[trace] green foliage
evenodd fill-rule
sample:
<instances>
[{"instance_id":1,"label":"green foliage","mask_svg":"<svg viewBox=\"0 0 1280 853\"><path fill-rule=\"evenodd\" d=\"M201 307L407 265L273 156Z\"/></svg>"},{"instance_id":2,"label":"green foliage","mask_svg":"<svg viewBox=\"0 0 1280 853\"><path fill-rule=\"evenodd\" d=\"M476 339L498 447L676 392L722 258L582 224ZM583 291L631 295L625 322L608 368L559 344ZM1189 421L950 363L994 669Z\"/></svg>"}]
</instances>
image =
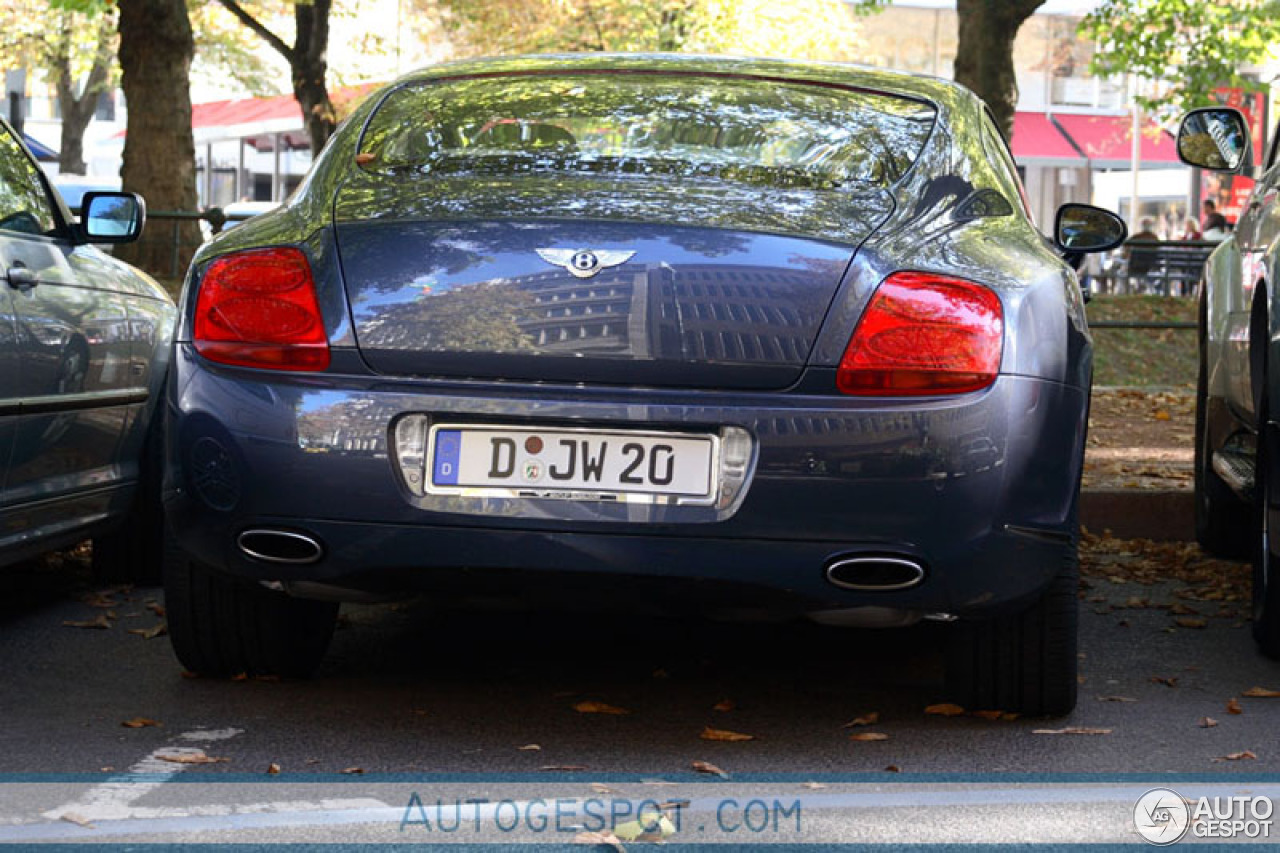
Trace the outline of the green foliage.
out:
<instances>
[{"instance_id":1,"label":"green foliage","mask_svg":"<svg viewBox=\"0 0 1280 853\"><path fill-rule=\"evenodd\" d=\"M192 77L221 82L228 77L253 96L261 97L281 94L288 87L288 66L271 51L263 51L260 39L225 13L221 6L210 0L188 0L187 5L196 45ZM257 14L264 14L258 7L265 7L265 14L283 15L291 11L284 1L250 5Z\"/></svg>"},{"instance_id":2,"label":"green foliage","mask_svg":"<svg viewBox=\"0 0 1280 853\"><path fill-rule=\"evenodd\" d=\"M1242 76L1239 69L1263 61L1280 38L1280 2L1270 0L1106 0L1082 21L1081 32L1102 45L1091 60L1090 72L1103 77L1128 73L1159 83L1154 91L1134 96L1139 105L1160 119L1171 119L1188 109L1216 103L1213 92L1222 85L1257 90L1261 85Z\"/></svg>"},{"instance_id":3,"label":"green foliage","mask_svg":"<svg viewBox=\"0 0 1280 853\"><path fill-rule=\"evenodd\" d=\"M784 4L767 0L506 0L498 4L489 0L440 0L422 5L440 7L445 25L460 53L477 55L573 51L656 51L731 52L816 59L856 59L862 45L857 36L856 15L877 9L888 0L858 0L852 4L837 0L793 0Z\"/></svg>"},{"instance_id":4,"label":"green foliage","mask_svg":"<svg viewBox=\"0 0 1280 853\"><path fill-rule=\"evenodd\" d=\"M112 21L99 19L100 14L113 12L114 4L103 2L88 2L74 3L50 0L6 0L0 7L0 66L38 68L58 74L65 63L72 77L77 79L89 73L100 52L100 35L105 35L110 42L110 32L100 33L104 28L110 28Z\"/></svg>"}]
</instances>

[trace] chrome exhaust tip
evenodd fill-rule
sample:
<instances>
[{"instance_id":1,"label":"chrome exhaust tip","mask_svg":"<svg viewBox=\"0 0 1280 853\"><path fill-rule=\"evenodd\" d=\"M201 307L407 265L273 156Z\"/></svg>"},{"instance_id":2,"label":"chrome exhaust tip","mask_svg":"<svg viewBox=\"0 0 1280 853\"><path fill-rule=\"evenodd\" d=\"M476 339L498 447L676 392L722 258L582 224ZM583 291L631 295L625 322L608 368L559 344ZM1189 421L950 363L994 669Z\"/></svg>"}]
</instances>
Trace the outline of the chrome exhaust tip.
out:
<instances>
[{"instance_id":1,"label":"chrome exhaust tip","mask_svg":"<svg viewBox=\"0 0 1280 853\"><path fill-rule=\"evenodd\" d=\"M253 559L271 563L301 565L315 563L323 557L323 546L314 538L301 532L263 528L252 528L242 532L237 536L236 543L242 553Z\"/></svg>"},{"instance_id":2,"label":"chrome exhaust tip","mask_svg":"<svg viewBox=\"0 0 1280 853\"><path fill-rule=\"evenodd\" d=\"M876 555L838 557L826 565L826 576L829 582L844 589L863 591L891 591L907 589L917 585L925 579L925 570L921 564L908 558Z\"/></svg>"}]
</instances>

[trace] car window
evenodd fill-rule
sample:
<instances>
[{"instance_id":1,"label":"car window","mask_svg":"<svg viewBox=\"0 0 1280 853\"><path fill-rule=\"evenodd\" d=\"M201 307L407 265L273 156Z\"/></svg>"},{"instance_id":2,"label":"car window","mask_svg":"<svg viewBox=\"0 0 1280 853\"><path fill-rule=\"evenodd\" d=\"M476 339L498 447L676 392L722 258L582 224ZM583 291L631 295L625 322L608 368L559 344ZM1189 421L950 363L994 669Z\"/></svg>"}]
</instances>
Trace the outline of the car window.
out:
<instances>
[{"instance_id":1,"label":"car window","mask_svg":"<svg viewBox=\"0 0 1280 853\"><path fill-rule=\"evenodd\" d=\"M37 169L6 127L0 125L0 230L37 235L47 235L56 233L58 222Z\"/></svg>"},{"instance_id":2,"label":"car window","mask_svg":"<svg viewBox=\"0 0 1280 853\"><path fill-rule=\"evenodd\" d=\"M994 159L1004 178L1010 187L1015 188L1024 214L1034 223L1035 218L1031 211L1031 206L1023 184L1018 175L1017 168L1008 145L989 112L984 109L982 119L984 143L989 155Z\"/></svg>"},{"instance_id":3,"label":"car window","mask_svg":"<svg viewBox=\"0 0 1280 853\"><path fill-rule=\"evenodd\" d=\"M368 172L513 175L557 173L584 176L714 179L766 186L823 190L852 185L889 186L901 178L919 156L937 115L934 106L905 96L763 78L683 74L633 74L618 72L606 76L560 73L433 81L395 89L372 115L363 134L358 160Z\"/></svg>"}]
</instances>

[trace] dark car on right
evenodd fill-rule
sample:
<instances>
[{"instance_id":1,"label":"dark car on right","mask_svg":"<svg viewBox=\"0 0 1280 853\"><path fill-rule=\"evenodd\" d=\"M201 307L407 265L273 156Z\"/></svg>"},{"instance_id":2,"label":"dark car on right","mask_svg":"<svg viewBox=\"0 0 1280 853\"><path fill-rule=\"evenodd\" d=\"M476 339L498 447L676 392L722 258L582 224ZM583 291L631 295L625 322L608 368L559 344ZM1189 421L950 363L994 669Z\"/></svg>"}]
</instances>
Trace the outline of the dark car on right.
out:
<instances>
[{"instance_id":1,"label":"dark car on right","mask_svg":"<svg viewBox=\"0 0 1280 853\"><path fill-rule=\"evenodd\" d=\"M1280 430L1276 419L1280 408L1280 305L1274 297L1280 271L1280 128L1265 155L1265 162L1255 168L1246 118L1236 109L1214 107L1191 111L1183 118L1178 135L1179 157L1190 165L1223 173L1242 173L1256 178L1256 185L1233 230L1207 260L1199 293L1199 363L1195 439L1196 538L1207 551L1226 556L1253 556L1253 633L1263 654L1280 659L1280 545L1273 531L1280 530Z\"/></svg>"}]
</instances>

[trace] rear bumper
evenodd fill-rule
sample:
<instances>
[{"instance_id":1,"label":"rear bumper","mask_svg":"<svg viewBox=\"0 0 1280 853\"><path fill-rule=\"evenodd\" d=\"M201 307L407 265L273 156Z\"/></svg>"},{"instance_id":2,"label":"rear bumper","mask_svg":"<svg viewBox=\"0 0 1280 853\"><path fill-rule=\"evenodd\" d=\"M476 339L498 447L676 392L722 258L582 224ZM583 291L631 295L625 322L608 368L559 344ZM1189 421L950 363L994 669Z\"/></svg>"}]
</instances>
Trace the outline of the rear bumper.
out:
<instances>
[{"instance_id":1,"label":"rear bumper","mask_svg":"<svg viewBox=\"0 0 1280 853\"><path fill-rule=\"evenodd\" d=\"M556 599L581 586L611 589L635 579L692 599L737 600L795 612L873 605L919 611L980 615L1029 600L1057 573L1070 542L1085 429L1086 391L1042 380L1005 375L988 391L949 400L903 401L780 395L372 381L359 377L303 377L211 368L180 344L171 386L166 508L177 538L195 557L221 570L256 580L324 583L356 590L431 589L478 592L497 585L532 586ZM423 502L404 486L389 446L393 420L406 412L455 417L686 428L740 426L753 436L757 453L741 505L720 513L621 507L598 512L566 501ZM909 589L871 592L838 588L824 577L833 559L856 554L907 556L926 567L925 581ZM242 554L235 540L246 529L262 527L306 532L323 544L323 558L307 565L270 564Z\"/></svg>"}]
</instances>

